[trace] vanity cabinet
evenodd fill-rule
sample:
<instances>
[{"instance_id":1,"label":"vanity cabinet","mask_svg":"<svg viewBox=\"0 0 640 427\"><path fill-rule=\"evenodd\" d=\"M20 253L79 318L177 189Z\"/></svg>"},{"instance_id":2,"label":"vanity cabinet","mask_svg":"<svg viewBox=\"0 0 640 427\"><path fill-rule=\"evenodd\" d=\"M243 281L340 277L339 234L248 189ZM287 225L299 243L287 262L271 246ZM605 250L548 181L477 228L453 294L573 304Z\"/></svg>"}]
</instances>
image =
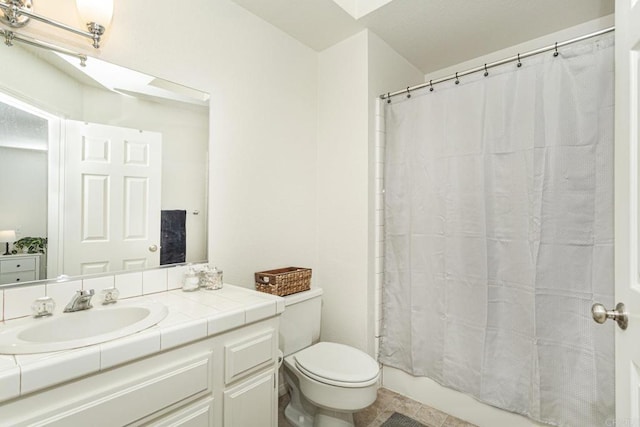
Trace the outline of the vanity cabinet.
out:
<instances>
[{"instance_id":1,"label":"vanity cabinet","mask_svg":"<svg viewBox=\"0 0 640 427\"><path fill-rule=\"evenodd\" d=\"M225 390L223 394L223 402L224 410L223 427L241 427L252 426L277 427L277 373L273 363L277 358L277 330L269 329L261 333L227 340L224 346L225 372Z\"/></svg>"},{"instance_id":2,"label":"vanity cabinet","mask_svg":"<svg viewBox=\"0 0 640 427\"><path fill-rule=\"evenodd\" d=\"M250 426L277 427L277 373L278 323L276 316L231 331L102 371L92 375L24 396L0 405L1 424L16 426L36 425L51 426L91 425L96 427L137 426L246 427Z\"/></svg>"},{"instance_id":3,"label":"vanity cabinet","mask_svg":"<svg viewBox=\"0 0 640 427\"><path fill-rule=\"evenodd\" d=\"M276 371L272 369L264 373L251 378L248 380L228 389L224 393L224 416L223 427L242 427L253 426L276 427L277 413L277 396Z\"/></svg>"},{"instance_id":4,"label":"vanity cabinet","mask_svg":"<svg viewBox=\"0 0 640 427\"><path fill-rule=\"evenodd\" d=\"M6 284L20 282L26 282L38 280L40 279L40 264L41 254L17 254L15 255L0 256L0 284Z\"/></svg>"}]
</instances>

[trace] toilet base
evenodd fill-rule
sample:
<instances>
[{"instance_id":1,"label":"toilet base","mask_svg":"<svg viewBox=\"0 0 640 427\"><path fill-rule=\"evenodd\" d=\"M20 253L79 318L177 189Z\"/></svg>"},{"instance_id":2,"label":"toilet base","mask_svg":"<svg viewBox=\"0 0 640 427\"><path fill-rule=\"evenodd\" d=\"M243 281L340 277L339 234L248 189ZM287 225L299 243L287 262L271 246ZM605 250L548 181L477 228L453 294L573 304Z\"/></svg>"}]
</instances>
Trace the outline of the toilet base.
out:
<instances>
[{"instance_id":1,"label":"toilet base","mask_svg":"<svg viewBox=\"0 0 640 427\"><path fill-rule=\"evenodd\" d=\"M308 413L300 409L289 403L286 407L284 412L285 416L289 422L293 425L297 427L310 427L314 426L314 417Z\"/></svg>"},{"instance_id":2,"label":"toilet base","mask_svg":"<svg viewBox=\"0 0 640 427\"><path fill-rule=\"evenodd\" d=\"M284 373L284 377L289 387L290 401L286 407L284 412L285 416L290 423L297 427L354 427L353 412L338 412L314 405L306 399L300 392L297 380L292 374L285 369Z\"/></svg>"},{"instance_id":3,"label":"toilet base","mask_svg":"<svg viewBox=\"0 0 640 427\"><path fill-rule=\"evenodd\" d=\"M338 412L326 410L322 408L319 408L315 416L314 421L314 427L354 427L353 413Z\"/></svg>"},{"instance_id":4,"label":"toilet base","mask_svg":"<svg viewBox=\"0 0 640 427\"><path fill-rule=\"evenodd\" d=\"M285 415L291 424L297 427L354 427L353 414L326 410L322 408L319 408L314 416L295 407L290 402L285 409Z\"/></svg>"}]
</instances>

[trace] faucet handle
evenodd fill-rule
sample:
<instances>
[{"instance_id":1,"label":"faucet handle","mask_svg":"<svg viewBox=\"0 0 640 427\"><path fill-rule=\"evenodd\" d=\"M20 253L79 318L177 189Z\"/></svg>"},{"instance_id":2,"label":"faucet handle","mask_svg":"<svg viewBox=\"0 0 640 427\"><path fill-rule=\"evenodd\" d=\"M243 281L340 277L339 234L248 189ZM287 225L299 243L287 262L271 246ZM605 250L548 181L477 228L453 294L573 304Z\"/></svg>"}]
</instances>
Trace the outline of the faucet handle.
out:
<instances>
[{"instance_id":1,"label":"faucet handle","mask_svg":"<svg viewBox=\"0 0 640 427\"><path fill-rule=\"evenodd\" d=\"M95 290L94 289L90 289L88 290L80 290L76 291L78 297L79 296L92 296L95 294Z\"/></svg>"},{"instance_id":2,"label":"faucet handle","mask_svg":"<svg viewBox=\"0 0 640 427\"><path fill-rule=\"evenodd\" d=\"M101 299L103 305L111 304L117 302L119 297L120 293L118 289L114 287L110 287L112 288L107 288L102 290L100 293L100 301Z\"/></svg>"},{"instance_id":3,"label":"faucet handle","mask_svg":"<svg viewBox=\"0 0 640 427\"><path fill-rule=\"evenodd\" d=\"M53 314L55 307L55 303L53 299L49 296L43 296L45 297L40 297L35 300L31 307L32 311L32 315L37 318L42 317L50 316Z\"/></svg>"}]
</instances>

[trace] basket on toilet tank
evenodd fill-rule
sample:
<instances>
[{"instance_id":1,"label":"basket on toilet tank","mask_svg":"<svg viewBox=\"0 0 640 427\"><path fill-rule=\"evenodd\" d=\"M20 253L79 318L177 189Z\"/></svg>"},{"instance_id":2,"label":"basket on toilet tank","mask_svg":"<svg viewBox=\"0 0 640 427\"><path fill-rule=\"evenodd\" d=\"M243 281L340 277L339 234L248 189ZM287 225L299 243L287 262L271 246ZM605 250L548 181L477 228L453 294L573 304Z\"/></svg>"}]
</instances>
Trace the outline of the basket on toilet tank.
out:
<instances>
[{"instance_id":1,"label":"basket on toilet tank","mask_svg":"<svg viewBox=\"0 0 640 427\"><path fill-rule=\"evenodd\" d=\"M312 270L308 268L292 267L283 268L265 271L255 273L255 278L256 290L274 295L283 296L304 291L311 289L310 288Z\"/></svg>"}]
</instances>

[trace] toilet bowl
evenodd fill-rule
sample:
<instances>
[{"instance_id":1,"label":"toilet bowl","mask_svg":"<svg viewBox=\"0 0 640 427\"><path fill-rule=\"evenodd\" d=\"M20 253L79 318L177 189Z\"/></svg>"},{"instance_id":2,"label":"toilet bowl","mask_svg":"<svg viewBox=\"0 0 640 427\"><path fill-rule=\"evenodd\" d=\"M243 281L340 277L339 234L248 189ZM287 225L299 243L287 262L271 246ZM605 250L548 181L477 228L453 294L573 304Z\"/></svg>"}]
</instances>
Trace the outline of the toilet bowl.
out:
<instances>
[{"instance_id":1,"label":"toilet bowl","mask_svg":"<svg viewBox=\"0 0 640 427\"><path fill-rule=\"evenodd\" d=\"M314 290L305 295L297 294L285 303L286 308L280 321L281 327L281 340L285 349L284 370L284 377L291 395L290 403L285 409L285 415L292 424L298 427L349 427L353 426L353 412L360 410L372 404L376 398L380 371L377 362L367 354L350 346L329 342L318 342L310 336L318 337L320 313L320 300L321 290ZM309 334L301 333L301 326L306 323L310 325ZM289 329L293 324L297 327Z\"/></svg>"}]
</instances>

